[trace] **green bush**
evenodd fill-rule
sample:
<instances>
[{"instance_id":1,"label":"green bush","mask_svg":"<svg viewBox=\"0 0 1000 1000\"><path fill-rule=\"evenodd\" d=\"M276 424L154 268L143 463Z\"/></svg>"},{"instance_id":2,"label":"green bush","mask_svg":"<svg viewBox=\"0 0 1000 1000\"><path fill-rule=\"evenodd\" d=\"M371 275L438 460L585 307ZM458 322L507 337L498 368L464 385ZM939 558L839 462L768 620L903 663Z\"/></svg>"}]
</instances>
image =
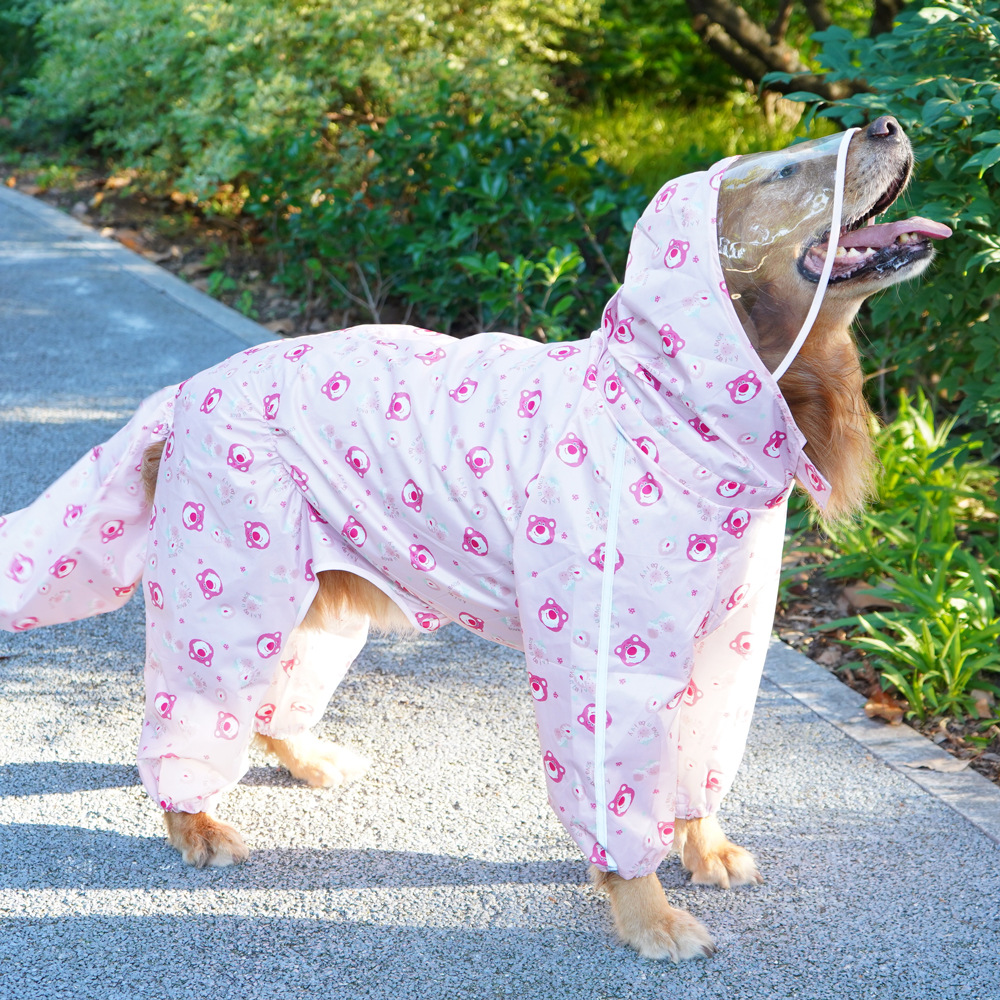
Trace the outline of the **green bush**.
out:
<instances>
[{"instance_id":1,"label":"green bush","mask_svg":"<svg viewBox=\"0 0 1000 1000\"><path fill-rule=\"evenodd\" d=\"M312 159L310 138L272 149L261 162L260 185L251 190L244 210L257 217L285 262L281 277L293 293L321 294L360 307L371 320L385 320L389 301L397 308L394 317L457 333L493 328L557 339L588 334L599 322L602 305L615 288L626 257L631 228L645 203L645 195L602 161L589 162L584 150L562 135L551 136L517 121L444 115L398 115L382 126L361 126L353 135L353 146L340 149L341 160L355 164L348 183L330 183Z\"/></svg>"},{"instance_id":2,"label":"green bush","mask_svg":"<svg viewBox=\"0 0 1000 1000\"><path fill-rule=\"evenodd\" d=\"M994 458L1000 451L1000 176L1000 0L945 0L901 13L893 30L876 38L858 38L837 27L814 36L821 44L820 60L834 79L863 77L872 89L821 108L815 95L797 94L792 97L812 104L812 110L849 128L882 113L893 113L912 138L919 161L907 198L907 211L947 222L955 231L934 266L919 284L888 292L872 302L867 330L872 364L890 372L889 385L922 386L946 403L966 422L983 429L989 437Z\"/></svg>"},{"instance_id":3,"label":"green bush","mask_svg":"<svg viewBox=\"0 0 1000 1000\"><path fill-rule=\"evenodd\" d=\"M22 140L38 141L41 136L84 132L99 149L118 158L124 166L159 172L183 190L203 195L219 185L253 181L258 160L273 146L312 129L321 148L358 122L378 120L388 114L437 111L444 93L450 110L477 113L489 107L512 117L547 101L548 67L572 57L560 44L567 25L585 23L596 9L596 0L565 0L553 5L538 5L529 0L494 0L490 4L456 5L450 0L324 0L254 0L218 4L195 0L68 0L47 5L32 36L42 52L35 76L23 82L28 96L6 101Z\"/></svg>"}]
</instances>

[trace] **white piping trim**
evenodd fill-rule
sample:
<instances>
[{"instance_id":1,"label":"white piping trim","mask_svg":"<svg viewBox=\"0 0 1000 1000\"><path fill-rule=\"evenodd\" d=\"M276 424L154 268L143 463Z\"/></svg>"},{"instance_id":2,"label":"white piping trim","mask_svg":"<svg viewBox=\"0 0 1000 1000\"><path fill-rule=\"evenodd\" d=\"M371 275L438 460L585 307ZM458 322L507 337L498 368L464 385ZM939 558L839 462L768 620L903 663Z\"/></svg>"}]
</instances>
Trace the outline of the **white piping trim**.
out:
<instances>
[{"instance_id":1,"label":"white piping trim","mask_svg":"<svg viewBox=\"0 0 1000 1000\"><path fill-rule=\"evenodd\" d=\"M594 775L596 810L596 840L605 851L608 871L618 871L608 847L608 808L605 767L607 718L607 689L613 591L617 549L618 522L627 447L623 446L623 435L619 429L615 444L615 456L611 482L611 490L602 579L595 703L594 746Z\"/></svg>"},{"instance_id":2,"label":"white piping trim","mask_svg":"<svg viewBox=\"0 0 1000 1000\"><path fill-rule=\"evenodd\" d=\"M842 218L847 153L851 138L861 129L853 128L845 131L838 150L835 179L833 207L827 253L817 289L815 293L807 316L793 344L780 364L772 374L776 382L786 373L804 344L811 330L823 301L832 270L838 244Z\"/></svg>"}]
</instances>

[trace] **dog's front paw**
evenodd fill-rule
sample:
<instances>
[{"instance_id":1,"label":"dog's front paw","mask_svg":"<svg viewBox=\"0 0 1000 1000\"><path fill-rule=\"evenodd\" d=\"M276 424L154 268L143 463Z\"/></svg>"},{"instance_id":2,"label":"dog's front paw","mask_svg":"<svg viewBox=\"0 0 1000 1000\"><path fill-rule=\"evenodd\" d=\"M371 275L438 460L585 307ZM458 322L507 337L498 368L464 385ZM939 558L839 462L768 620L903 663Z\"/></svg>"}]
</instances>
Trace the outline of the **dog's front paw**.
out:
<instances>
[{"instance_id":1,"label":"dog's front paw","mask_svg":"<svg viewBox=\"0 0 1000 1000\"><path fill-rule=\"evenodd\" d=\"M692 883L727 888L750 884L761 884L763 880L755 860L749 852L728 840L713 815L701 819L677 820L675 826L675 841L683 866L692 874Z\"/></svg>"},{"instance_id":2,"label":"dog's front paw","mask_svg":"<svg viewBox=\"0 0 1000 1000\"><path fill-rule=\"evenodd\" d=\"M267 752L275 755L294 777L314 787L337 787L362 776L371 764L369 759L351 748L330 743L319 739L308 732L284 740L258 735L257 739Z\"/></svg>"},{"instance_id":3,"label":"dog's front paw","mask_svg":"<svg viewBox=\"0 0 1000 1000\"><path fill-rule=\"evenodd\" d=\"M676 963L688 959L712 956L716 951L711 935L703 924L686 911L669 906L656 874L626 880L614 873L601 871L595 867L590 870L594 884L608 892L617 932L622 941L632 947L643 957L654 959L668 958Z\"/></svg>"},{"instance_id":4,"label":"dog's front paw","mask_svg":"<svg viewBox=\"0 0 1000 1000\"><path fill-rule=\"evenodd\" d=\"M222 867L245 861L250 853L238 831L230 825L219 821L204 813L164 812L169 843L180 852L185 863L199 868L207 866Z\"/></svg>"}]
</instances>

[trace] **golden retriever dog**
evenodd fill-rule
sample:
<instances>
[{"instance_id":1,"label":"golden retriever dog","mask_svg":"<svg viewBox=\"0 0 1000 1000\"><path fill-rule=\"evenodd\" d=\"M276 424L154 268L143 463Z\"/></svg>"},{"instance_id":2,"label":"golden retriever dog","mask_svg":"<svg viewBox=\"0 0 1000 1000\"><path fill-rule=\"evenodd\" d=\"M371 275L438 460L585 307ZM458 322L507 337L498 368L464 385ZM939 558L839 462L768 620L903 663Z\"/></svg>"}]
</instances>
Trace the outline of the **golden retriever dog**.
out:
<instances>
[{"instance_id":1,"label":"golden retriever dog","mask_svg":"<svg viewBox=\"0 0 1000 1000\"><path fill-rule=\"evenodd\" d=\"M340 464L325 477L336 491L342 482L360 483L364 491L345 517L312 490L318 474L286 461L278 478L276 510L285 510L295 497L308 497L298 517L279 530L263 513L240 514L228 524L213 524L206 509L211 493L201 480L211 479L219 504L229 504L246 476L258 476L247 504L266 500L259 484L263 447L257 440L221 446L208 435L197 441L196 421L219 415L220 400L241 377L270 379L269 357L302 384L310 358L310 338L304 338L279 356L279 347L265 345L190 380L158 402L157 416L142 426L141 448L118 460L108 477L134 475L145 489L125 515L103 514L93 525L95 550L102 555L135 524L135 557L145 562L106 600L92 601L86 614L106 610L127 600L138 571L144 574L150 642L162 636L177 671L189 671L195 688L218 669L223 639L231 639L240 611L222 603L221 590L230 588L230 578L211 562L223 549L240 552L244 562L261 551L273 551L280 542L295 559L289 538L319 537L312 555L335 543L344 550L333 568L318 557L303 561L302 571L312 584L307 604L295 615L294 602L274 631L254 626L250 654L234 661L244 674L241 691L255 690L253 705L237 710L232 693L221 689L208 717L206 739L227 750L249 744L250 733L297 778L315 786L334 786L361 775L367 763L357 752L321 741L303 726L274 731L275 704L268 704L266 666L282 684L288 681L271 665L283 657L288 642L300 650L321 649L324 635L341 634L354 638L347 664L363 643L368 627L395 634L418 627L434 630L439 620L432 614L407 609L406 578L356 555L385 526L378 523L429 506L430 490L420 488L417 471L400 489L379 491L380 458L320 423L320 431ZM765 557L775 579L784 513L781 507L792 475L808 468L814 495L825 493L827 517L847 517L858 510L872 490L876 463L870 432L870 415L863 393L863 374L850 326L862 302L874 292L921 273L933 258L932 239L949 235L945 227L921 219L878 225L873 220L893 203L908 182L913 162L911 147L896 120L883 116L851 137L846 162L842 223L828 288L807 339L777 387L769 375L785 358L812 303L831 243L831 233L820 226L787 225L799 207L832 185L826 161L795 162L793 146L787 166L773 160L744 184L721 184L716 215L725 282L713 282L729 294L719 307L734 313L732 343L749 345L733 370L755 365L727 384L723 417L770 391L775 413L784 413L786 405L805 440L805 457L794 455L791 461L805 462L776 484L773 479L750 480L743 507L719 508L716 533L685 535L679 549L671 539L661 544L661 551L678 559L684 573L706 575L725 541L738 555L748 521L764 523L771 508L781 508L776 537ZM560 462L554 479L543 465L524 474L497 514L517 537L511 543L486 529L491 513L482 505L472 508L453 565L496 557L516 576L518 559L550 558L560 540L552 507L528 515L521 510L525 495L556 504L560 493L582 492L607 483L639 512L658 511L663 476L641 462L654 459L668 438L695 443L691 460L695 477L710 484L712 497L729 497L746 488L725 475L712 477L709 457L700 468L702 446L707 456L719 441L711 410L680 411L683 418L659 424L662 438L625 433L642 452L627 455L615 444L598 458L599 446L589 439L593 468L585 465L588 449L583 432L567 431L563 416L538 401L559 391L562 375L532 368L537 357L561 373L579 372L579 388L565 399L586 398L591 421L625 408L620 381L627 379L652 398L676 402L680 390L673 386L681 377L697 381L703 362L693 360L684 371L674 363L685 358L684 329L627 314L625 298L615 298L606 310L603 334L593 343L642 352L648 345L635 330L651 331L654 358L626 371L625 363L583 366L588 344L522 347L510 341L489 341L501 345L462 380L442 381L441 398L459 412L476 390L482 396L488 365L511 363L505 373L522 379L520 398L497 395L489 411L498 422L513 426L515 408L522 428L541 428L534 439ZM576 772L565 748L603 736L599 722L606 714L609 734L619 705L605 702L588 679L579 673L566 681L581 700L566 725L558 727L558 742L543 744L550 797L566 794L568 802L579 800L586 816L596 816L596 831L591 821L563 822L593 863L593 880L609 894L615 925L622 940L646 957L679 960L711 954L714 949L709 932L690 914L669 905L654 869L672 843L694 882L728 888L762 880L755 861L747 851L729 841L720 828L714 808L733 776L722 777L712 768L698 778L698 788L709 796L709 806L695 806L668 790L670 813L651 818L651 837L624 847L629 819L640 811L632 802L660 791L651 787L671 774L670 747L662 750L662 759L644 772L648 781L625 777L617 793L602 801L598 789L617 785L619 778L594 778L592 769L600 751L584 749ZM621 686L631 677L626 668L645 661L658 640L685 631L681 621L626 637L629 625L611 619L634 610L610 609L609 601L593 600L594 622L573 620L573 604L565 596L532 597L533 570L515 588L488 578L497 595L495 606L483 598L449 617L475 632L517 646L522 625L536 712L551 708L558 681L536 664L556 661L554 650L572 630L576 648L591 647L590 630L599 636L594 651L607 660L616 655L622 665ZM144 758L140 747L140 769L154 799L162 804L169 841L192 866L226 865L244 860L249 852L237 830L211 815L217 798L241 776L237 752L232 776L208 788L202 809L197 798L183 799L164 790L168 770L175 785L199 776L197 763L185 769L183 758L197 758L185 745L184 727L197 713L182 716L180 708L185 692L165 686L156 670L156 654L147 651L147 716L143 739L153 747ZM591 578L607 597L619 577L629 585L634 550L614 535L613 516L590 506L585 514L603 534L564 542L571 552L575 543L582 558L567 569L566 591ZM57 620L41 599L26 597L33 566L42 562L17 549L18 513L0 521L0 565L10 565L6 577L22 588L6 606L0 589L0 626L23 629ZM417 383L432 384L443 367L445 350L430 336L419 341L409 367L388 365L394 384L382 388L376 415L387 426L402 425L416 408ZM457 465L473 487L503 465L505 458L496 437L477 444L461 425L449 426L443 433L428 422L422 435L445 434L437 466ZM350 330L340 339L328 334L324 349L334 353L313 394L299 407L304 413L315 399L325 415L343 398L349 383L361 380L366 370L358 354L349 367ZM702 698L700 665L688 658L660 697L659 690L643 702L651 714L641 734L645 740L680 702L707 711L711 698ZM273 420L279 405L285 408L290 389L273 381L274 390L261 393L262 414L255 417L271 436L266 439L267 455L278 454L289 439L302 448L296 424ZM721 648L735 662L743 662L753 644L757 673L750 669L741 694L743 727L747 727L765 647L745 630ZM672 281L694 240L671 239L669 246L655 234L643 234L653 248L647 255L663 281ZM185 547L188 553L201 554L197 578L201 593L176 587L173 598L163 581L175 555ZM418 576L433 567L435 539L443 537L432 530L424 535L413 533L401 565ZM402 338L398 328L371 328L361 336L366 351L393 357ZM198 606L224 611L214 632L205 628L190 640L180 627ZM83 544L70 555L56 553L50 572L61 581L72 583L75 563L85 557ZM429 584L423 607L441 607L445 598L466 593L449 577L445 584ZM710 614L698 607L690 631L699 650L711 642ZM786 438L796 432L790 423L786 432L774 432L762 452L777 461ZM647 265L631 256L625 280L641 288ZM770 633L774 589L762 588L763 620L765 633ZM725 613L740 613L748 588L738 587L728 599ZM674 192L666 187L644 217L652 219ZM200 495L181 504L170 499L178 491L199 489L205 487ZM700 299L684 299L684 321L697 314ZM249 404L244 400L230 410L234 421L245 417ZM72 527L80 517L71 506L59 520ZM783 239L769 244L758 234L781 229ZM686 207L675 203L677 225L687 225ZM608 633L618 626L622 642L611 651ZM628 469L648 470L626 488ZM244 597L244 613L258 618L270 609L248 608ZM409 448L419 465L424 445L421 441ZM648 579L663 582L669 578L652 566ZM512 445L505 465L509 471L519 452ZM678 495L688 496L694 488L681 479ZM715 218L711 218L712 230L706 245L716 248ZM598 379L605 379L602 398L594 389ZM143 534L152 514L149 548ZM648 600L657 602L655 588L646 587ZM332 688L317 703L320 715ZM396 436L390 436L390 446L402 451ZM622 861L634 847L635 863ZM290 660L282 663L286 674L293 673ZM603 557L619 548L617 561ZM313 666L317 676L322 675L323 663ZM572 478L585 468L589 478ZM732 752L738 764L741 742ZM588 804L591 788L598 804ZM458 490L446 500L461 500ZM282 570L292 580L298 571ZM623 534L631 522L622 517ZM173 418L162 415L172 406Z\"/></svg>"}]
</instances>

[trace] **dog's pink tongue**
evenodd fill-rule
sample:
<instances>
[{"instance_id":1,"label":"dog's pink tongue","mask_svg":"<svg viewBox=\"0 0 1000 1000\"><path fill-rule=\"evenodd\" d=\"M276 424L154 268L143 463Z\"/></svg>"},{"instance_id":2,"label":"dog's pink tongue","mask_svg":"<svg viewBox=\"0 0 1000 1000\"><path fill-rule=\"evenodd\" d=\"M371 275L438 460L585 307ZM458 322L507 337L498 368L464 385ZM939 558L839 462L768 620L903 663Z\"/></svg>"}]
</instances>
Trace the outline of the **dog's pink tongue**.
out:
<instances>
[{"instance_id":1,"label":"dog's pink tongue","mask_svg":"<svg viewBox=\"0 0 1000 1000\"><path fill-rule=\"evenodd\" d=\"M845 249L856 248L873 248L878 249L891 245L900 235L912 233L933 239L943 239L952 236L952 230L946 225L921 217L915 217L879 225L872 225L842 234L837 244Z\"/></svg>"}]
</instances>

